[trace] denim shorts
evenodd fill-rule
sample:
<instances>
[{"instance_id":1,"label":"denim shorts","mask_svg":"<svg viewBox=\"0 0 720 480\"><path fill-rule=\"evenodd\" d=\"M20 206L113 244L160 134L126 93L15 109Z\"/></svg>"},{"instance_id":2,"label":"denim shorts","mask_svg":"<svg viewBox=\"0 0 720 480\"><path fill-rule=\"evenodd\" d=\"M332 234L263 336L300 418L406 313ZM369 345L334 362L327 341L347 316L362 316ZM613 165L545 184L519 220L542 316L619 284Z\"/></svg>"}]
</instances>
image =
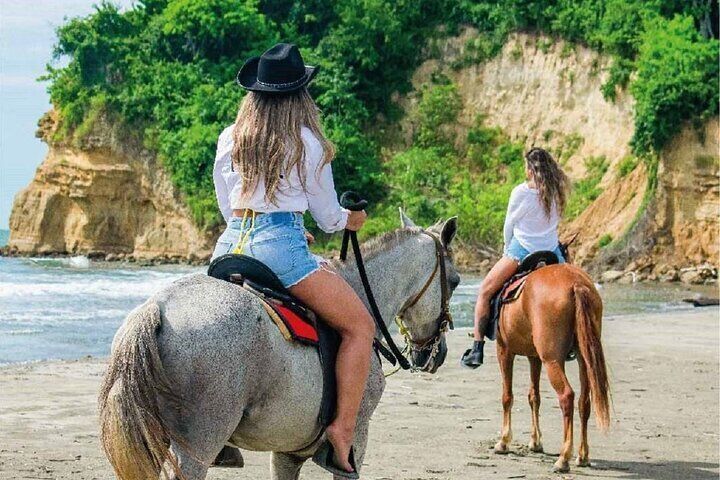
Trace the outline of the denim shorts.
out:
<instances>
[{"instance_id":1,"label":"denim shorts","mask_svg":"<svg viewBox=\"0 0 720 480\"><path fill-rule=\"evenodd\" d=\"M504 255L505 256L520 263L529 255L535 252L530 252L521 245L517 239L513 237L511 240L509 245L505 248ZM553 251L558 258L560 263L566 263L563 255L558 245Z\"/></svg>"},{"instance_id":2,"label":"denim shorts","mask_svg":"<svg viewBox=\"0 0 720 480\"><path fill-rule=\"evenodd\" d=\"M242 234L250 230L249 236L244 246L242 253L263 262L275 273L286 288L292 287L320 268L322 259L314 255L310 252L305 233L302 214L287 212L274 212L255 216L254 228L250 229L251 219L247 218L243 229L243 219L238 217L230 217L227 227L218 240L212 258L232 252L240 240Z\"/></svg>"}]
</instances>

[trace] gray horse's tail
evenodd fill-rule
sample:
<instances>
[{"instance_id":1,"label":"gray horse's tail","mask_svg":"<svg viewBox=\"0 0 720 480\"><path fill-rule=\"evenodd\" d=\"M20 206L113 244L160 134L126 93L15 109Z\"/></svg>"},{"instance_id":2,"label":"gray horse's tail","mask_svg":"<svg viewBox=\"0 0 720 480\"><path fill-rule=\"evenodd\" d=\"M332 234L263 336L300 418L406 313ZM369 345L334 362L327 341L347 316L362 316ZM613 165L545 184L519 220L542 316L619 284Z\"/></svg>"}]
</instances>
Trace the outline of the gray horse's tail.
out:
<instances>
[{"instance_id":1,"label":"gray horse's tail","mask_svg":"<svg viewBox=\"0 0 720 480\"><path fill-rule=\"evenodd\" d=\"M179 441L162 417L158 398L161 393L164 400L174 403L180 399L172 392L159 355L156 333L162 322L161 313L158 305L151 300L134 311L127 317L124 333L116 341L104 379L99 398L101 437L102 446L119 480L157 479L164 467L174 472L177 479L182 479L183 475L170 449L170 441Z\"/></svg>"}]
</instances>

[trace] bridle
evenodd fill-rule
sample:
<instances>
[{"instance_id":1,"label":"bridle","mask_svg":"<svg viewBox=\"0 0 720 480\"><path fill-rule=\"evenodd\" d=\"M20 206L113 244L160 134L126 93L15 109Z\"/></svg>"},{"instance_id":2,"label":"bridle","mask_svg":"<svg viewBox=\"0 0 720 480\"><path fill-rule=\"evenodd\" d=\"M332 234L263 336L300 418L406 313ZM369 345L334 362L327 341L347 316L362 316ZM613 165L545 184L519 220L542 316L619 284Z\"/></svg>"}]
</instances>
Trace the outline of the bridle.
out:
<instances>
[{"instance_id":1,"label":"bridle","mask_svg":"<svg viewBox=\"0 0 720 480\"><path fill-rule=\"evenodd\" d=\"M379 339L375 339L374 347L393 365L399 364L399 368L413 371L424 370L432 363L438 354L443 335L449 329L453 329L453 323L449 308L450 293L448 287L445 260L447 252L440 239L436 235L424 230L421 232L433 238L436 252L436 264L431 275L417 294L402 307L396 318L396 322L406 344L405 348L401 351L397 346L389 332L380 312L369 284L358 242L356 232L347 230L344 235L340 253L340 260L345 261L347 257L348 243L351 241L357 266L373 318L379 331L387 344L386 348ZM441 293L441 311L436 320L438 328L435 334L428 338L421 340L416 340L412 338L403 319L406 312L422 298L437 275L440 271ZM414 365L404 354L408 351L417 353L425 351L430 351L426 362L421 366Z\"/></svg>"},{"instance_id":2,"label":"bridle","mask_svg":"<svg viewBox=\"0 0 720 480\"><path fill-rule=\"evenodd\" d=\"M430 352L423 366L412 365L411 370L420 371L424 370L432 364L438 354L443 335L454 328L452 317L449 308L450 293L448 288L447 271L445 260L448 254L447 250L437 236L424 230L421 232L431 237L434 241L436 253L436 263L432 273L419 292L403 306L395 318L399 331L404 337L406 345L406 350L416 353L420 353L426 351ZM432 283L438 271L440 272L441 297L441 310L435 322L438 326L436 333L429 337L421 340L414 340L404 322L404 316L407 311L419 302Z\"/></svg>"}]
</instances>

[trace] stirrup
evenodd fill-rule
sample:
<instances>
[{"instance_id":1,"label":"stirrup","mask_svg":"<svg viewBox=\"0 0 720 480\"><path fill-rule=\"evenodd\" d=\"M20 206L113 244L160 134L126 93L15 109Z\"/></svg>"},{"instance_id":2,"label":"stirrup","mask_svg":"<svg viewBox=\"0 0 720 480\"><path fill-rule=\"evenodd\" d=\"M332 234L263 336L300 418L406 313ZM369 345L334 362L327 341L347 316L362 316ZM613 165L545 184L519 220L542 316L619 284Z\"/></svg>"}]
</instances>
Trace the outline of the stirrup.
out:
<instances>
[{"instance_id":1,"label":"stirrup","mask_svg":"<svg viewBox=\"0 0 720 480\"><path fill-rule=\"evenodd\" d=\"M354 450L351 446L348 460L353 470L352 472L348 472L337 465L334 460L334 449L329 440L326 440L318 449L312 457L313 462L315 463L320 467L336 476L356 480L360 478L355 461Z\"/></svg>"}]
</instances>

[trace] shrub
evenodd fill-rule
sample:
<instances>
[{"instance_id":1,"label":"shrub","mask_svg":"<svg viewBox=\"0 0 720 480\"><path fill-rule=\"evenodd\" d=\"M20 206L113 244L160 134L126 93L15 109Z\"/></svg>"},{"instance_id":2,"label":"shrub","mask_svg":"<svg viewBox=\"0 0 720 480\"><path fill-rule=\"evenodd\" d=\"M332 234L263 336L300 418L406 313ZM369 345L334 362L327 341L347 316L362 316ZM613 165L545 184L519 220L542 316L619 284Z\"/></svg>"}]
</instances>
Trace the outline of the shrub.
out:
<instances>
[{"instance_id":1,"label":"shrub","mask_svg":"<svg viewBox=\"0 0 720 480\"><path fill-rule=\"evenodd\" d=\"M613 240L613 239L612 235L606 233L599 238L598 242L598 246L599 248L603 248L611 244Z\"/></svg>"},{"instance_id":2,"label":"shrub","mask_svg":"<svg viewBox=\"0 0 720 480\"><path fill-rule=\"evenodd\" d=\"M652 150L659 151L677 131L684 121L693 118L704 118L718 114L718 40L701 38L695 27L692 18L688 16L677 16L670 20L660 17L653 18L646 23L637 64L637 77L630 87L636 101L636 129L631 143L635 152L641 154Z\"/></svg>"},{"instance_id":3,"label":"shrub","mask_svg":"<svg viewBox=\"0 0 720 480\"><path fill-rule=\"evenodd\" d=\"M600 195L601 191L598 186L608 167L608 163L604 156L599 157L590 157L585 160L586 172L586 176L581 180L575 183L571 192L565 212L565 216L569 221L575 218L583 211Z\"/></svg>"},{"instance_id":4,"label":"shrub","mask_svg":"<svg viewBox=\"0 0 720 480\"><path fill-rule=\"evenodd\" d=\"M639 163L638 157L632 155L628 155L622 159L618 162L617 167L617 172L619 177L622 178L633 172Z\"/></svg>"}]
</instances>

